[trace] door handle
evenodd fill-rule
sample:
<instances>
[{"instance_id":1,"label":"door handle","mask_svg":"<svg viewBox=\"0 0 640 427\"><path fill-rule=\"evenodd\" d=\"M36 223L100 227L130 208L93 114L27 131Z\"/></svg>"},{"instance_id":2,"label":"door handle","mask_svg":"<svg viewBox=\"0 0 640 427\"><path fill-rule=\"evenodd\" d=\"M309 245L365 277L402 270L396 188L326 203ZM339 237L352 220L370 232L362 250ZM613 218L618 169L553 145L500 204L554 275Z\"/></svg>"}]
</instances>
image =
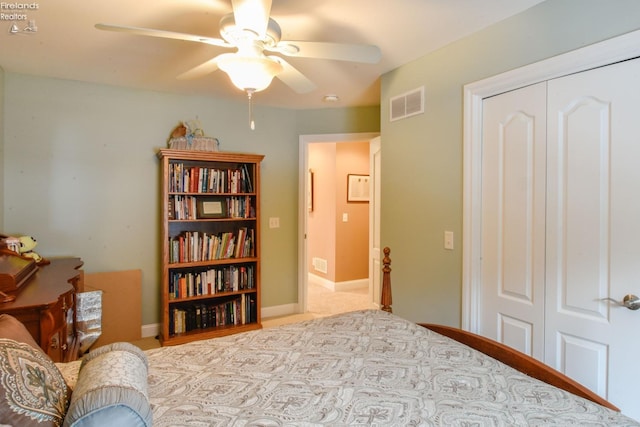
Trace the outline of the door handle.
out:
<instances>
[{"instance_id":1,"label":"door handle","mask_svg":"<svg viewBox=\"0 0 640 427\"><path fill-rule=\"evenodd\" d=\"M631 310L636 310L640 309L640 299L638 296L631 294L627 294L623 299L623 305L627 308Z\"/></svg>"},{"instance_id":2,"label":"door handle","mask_svg":"<svg viewBox=\"0 0 640 427\"><path fill-rule=\"evenodd\" d=\"M603 300L609 301L615 303L615 304L629 309L634 311L640 309L640 299L637 295L629 294L623 298L622 302L618 302L618 301L612 298L604 298Z\"/></svg>"}]
</instances>

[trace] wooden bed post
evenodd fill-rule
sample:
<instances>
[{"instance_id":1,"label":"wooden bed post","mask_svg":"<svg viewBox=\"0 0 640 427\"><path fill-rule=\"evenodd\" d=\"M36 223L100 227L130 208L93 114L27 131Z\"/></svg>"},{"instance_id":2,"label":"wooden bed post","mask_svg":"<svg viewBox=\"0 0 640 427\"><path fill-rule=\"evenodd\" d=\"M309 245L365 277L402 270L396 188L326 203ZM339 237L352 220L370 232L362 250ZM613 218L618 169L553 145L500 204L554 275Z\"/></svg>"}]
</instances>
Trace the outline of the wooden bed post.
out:
<instances>
[{"instance_id":1,"label":"wooden bed post","mask_svg":"<svg viewBox=\"0 0 640 427\"><path fill-rule=\"evenodd\" d=\"M390 266L391 260L389 256L390 252L390 248L386 246L383 250L384 255L382 272L383 272L381 295L381 310L391 313L392 309L391 304L392 304L391 281L390 274L391 270Z\"/></svg>"}]
</instances>

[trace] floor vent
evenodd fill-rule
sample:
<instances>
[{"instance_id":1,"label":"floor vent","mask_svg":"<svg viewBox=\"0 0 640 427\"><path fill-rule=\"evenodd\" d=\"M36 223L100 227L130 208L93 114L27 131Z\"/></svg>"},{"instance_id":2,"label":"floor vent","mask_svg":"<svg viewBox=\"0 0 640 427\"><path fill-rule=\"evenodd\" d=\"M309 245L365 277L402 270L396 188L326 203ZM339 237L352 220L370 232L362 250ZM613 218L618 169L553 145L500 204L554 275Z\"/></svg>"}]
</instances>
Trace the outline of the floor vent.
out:
<instances>
[{"instance_id":1,"label":"floor vent","mask_svg":"<svg viewBox=\"0 0 640 427\"><path fill-rule=\"evenodd\" d=\"M390 100L390 121L395 121L415 115L424 113L424 86L421 87L392 98Z\"/></svg>"},{"instance_id":2,"label":"floor vent","mask_svg":"<svg viewBox=\"0 0 640 427\"><path fill-rule=\"evenodd\" d=\"M315 270L326 274L327 272L327 260L315 257L313 257L312 260L312 264Z\"/></svg>"}]
</instances>

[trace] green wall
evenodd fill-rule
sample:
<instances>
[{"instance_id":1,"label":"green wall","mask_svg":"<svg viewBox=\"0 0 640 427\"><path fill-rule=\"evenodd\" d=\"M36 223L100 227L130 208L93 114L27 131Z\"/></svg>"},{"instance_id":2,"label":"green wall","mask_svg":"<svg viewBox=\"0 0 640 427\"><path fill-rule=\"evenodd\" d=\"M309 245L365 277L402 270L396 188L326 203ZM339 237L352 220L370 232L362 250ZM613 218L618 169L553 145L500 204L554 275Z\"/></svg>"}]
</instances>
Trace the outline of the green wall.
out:
<instances>
[{"instance_id":1,"label":"green wall","mask_svg":"<svg viewBox=\"0 0 640 427\"><path fill-rule=\"evenodd\" d=\"M33 235L39 242L36 251L45 256L81 256L87 273L141 268L143 285L143 325L159 322L160 270L159 163L154 153L165 145L170 132L179 121L198 118L207 135L219 138L222 150L260 153L266 156L262 165L262 200L263 308L297 303L297 250L298 156L299 134L367 132L379 131L379 107L302 111L255 107L256 131L250 131L248 124L248 106L244 97L228 100L145 91L10 73L6 73L4 85L0 87L4 92L4 178L4 217L2 232ZM267 226L269 217L280 217L280 228L271 229Z\"/></svg>"},{"instance_id":2,"label":"green wall","mask_svg":"<svg viewBox=\"0 0 640 427\"><path fill-rule=\"evenodd\" d=\"M394 312L411 320L440 323L459 326L461 317L462 248L463 88L466 84L640 28L640 0L548 0L520 14L485 29L386 74L382 77L381 96L382 180L382 245L391 247ZM425 114L393 122L389 122L389 99L423 85L425 86ZM447 229L455 232L455 251L443 250L443 233Z\"/></svg>"}]
</instances>

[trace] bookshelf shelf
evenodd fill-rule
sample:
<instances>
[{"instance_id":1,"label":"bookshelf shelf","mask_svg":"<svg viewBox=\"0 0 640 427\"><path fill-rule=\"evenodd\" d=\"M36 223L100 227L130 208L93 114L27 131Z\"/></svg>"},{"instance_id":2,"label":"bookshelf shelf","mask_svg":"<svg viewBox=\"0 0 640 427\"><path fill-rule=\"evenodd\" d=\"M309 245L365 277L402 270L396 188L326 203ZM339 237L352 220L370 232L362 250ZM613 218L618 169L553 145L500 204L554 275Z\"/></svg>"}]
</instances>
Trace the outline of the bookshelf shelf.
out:
<instances>
[{"instance_id":1,"label":"bookshelf shelf","mask_svg":"<svg viewBox=\"0 0 640 427\"><path fill-rule=\"evenodd\" d=\"M196 340L216 337L261 328L260 309L260 193L260 164L264 155L163 149L157 155L161 162L162 262L162 322L160 338L161 345L174 345Z\"/></svg>"}]
</instances>

